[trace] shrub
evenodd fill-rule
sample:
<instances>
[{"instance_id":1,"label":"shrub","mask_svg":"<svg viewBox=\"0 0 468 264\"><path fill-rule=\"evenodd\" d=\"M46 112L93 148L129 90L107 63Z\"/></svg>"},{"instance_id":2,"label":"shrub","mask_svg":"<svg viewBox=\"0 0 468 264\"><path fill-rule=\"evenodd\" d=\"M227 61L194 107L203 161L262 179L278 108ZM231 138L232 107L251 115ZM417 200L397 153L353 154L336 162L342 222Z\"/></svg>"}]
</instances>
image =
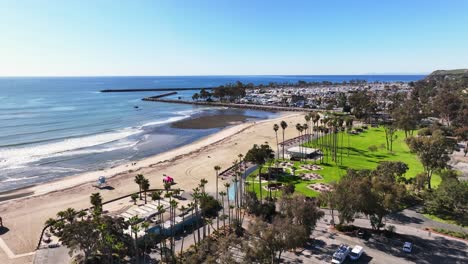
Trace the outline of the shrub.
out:
<instances>
[{"instance_id":1,"label":"shrub","mask_svg":"<svg viewBox=\"0 0 468 264\"><path fill-rule=\"evenodd\" d=\"M431 129L427 128L423 128L419 130L418 133L419 136L428 136L432 135L432 133Z\"/></svg>"},{"instance_id":2,"label":"shrub","mask_svg":"<svg viewBox=\"0 0 468 264\"><path fill-rule=\"evenodd\" d=\"M368 148L369 151L374 152L378 151L378 147L375 145L370 145Z\"/></svg>"}]
</instances>

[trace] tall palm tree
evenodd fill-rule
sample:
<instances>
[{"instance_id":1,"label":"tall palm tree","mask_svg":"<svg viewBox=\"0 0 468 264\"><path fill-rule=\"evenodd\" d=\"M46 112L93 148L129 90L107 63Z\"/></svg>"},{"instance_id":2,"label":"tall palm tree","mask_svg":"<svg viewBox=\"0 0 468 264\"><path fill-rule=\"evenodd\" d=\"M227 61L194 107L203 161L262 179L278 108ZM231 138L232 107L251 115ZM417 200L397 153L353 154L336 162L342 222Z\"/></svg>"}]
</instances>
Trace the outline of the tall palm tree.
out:
<instances>
[{"instance_id":1,"label":"tall palm tree","mask_svg":"<svg viewBox=\"0 0 468 264\"><path fill-rule=\"evenodd\" d=\"M163 231L164 215L165 211L166 211L163 205L158 205L157 210L158 210L159 220L160 234L163 235ZM161 245L160 251L161 257L161 261L163 258L163 247L165 247L165 245L163 245L162 246L163 242L162 240L160 245Z\"/></svg>"},{"instance_id":2,"label":"tall palm tree","mask_svg":"<svg viewBox=\"0 0 468 264\"><path fill-rule=\"evenodd\" d=\"M346 124L347 132L348 145L347 152L348 158L349 156L350 146L350 142L349 140L350 134L352 130L353 123L353 119L351 118L347 118L345 124Z\"/></svg>"},{"instance_id":3,"label":"tall palm tree","mask_svg":"<svg viewBox=\"0 0 468 264\"><path fill-rule=\"evenodd\" d=\"M304 134L305 134L304 137L305 135L304 140L304 144L306 144L308 142L309 138L308 132L307 132L309 128L308 124L306 123L301 127L303 127L303 131L305 131Z\"/></svg>"},{"instance_id":4,"label":"tall palm tree","mask_svg":"<svg viewBox=\"0 0 468 264\"><path fill-rule=\"evenodd\" d=\"M200 181L199 187L201 188L203 194L205 191L205 187L208 182L205 178L202 178Z\"/></svg>"},{"instance_id":5,"label":"tall palm tree","mask_svg":"<svg viewBox=\"0 0 468 264\"><path fill-rule=\"evenodd\" d=\"M239 162L239 200L241 208L243 205L243 195L244 183L245 171L245 167L246 165L244 161L243 160L244 155L242 154L238 154ZM242 171L244 168L244 176L243 178Z\"/></svg>"},{"instance_id":6,"label":"tall palm tree","mask_svg":"<svg viewBox=\"0 0 468 264\"><path fill-rule=\"evenodd\" d=\"M230 206L229 191L230 185L227 181L224 185L226 189L226 193L227 197L228 209ZM231 223L231 218L230 211L228 211L229 215L229 226Z\"/></svg>"},{"instance_id":7,"label":"tall palm tree","mask_svg":"<svg viewBox=\"0 0 468 264\"><path fill-rule=\"evenodd\" d=\"M177 207L178 203L176 200L171 200L170 205L171 226L171 235L170 239L172 256L174 256L174 250L175 242L174 238L175 236L174 231L176 212Z\"/></svg>"},{"instance_id":8,"label":"tall palm tree","mask_svg":"<svg viewBox=\"0 0 468 264\"><path fill-rule=\"evenodd\" d=\"M139 187L139 194L140 200L142 200L142 196L141 192L142 190L142 186L143 180L146 178L141 174L137 174L139 175L136 175L134 179L135 183L137 183Z\"/></svg>"},{"instance_id":9,"label":"tall palm tree","mask_svg":"<svg viewBox=\"0 0 468 264\"><path fill-rule=\"evenodd\" d=\"M145 204L147 204L147 191L149 190L150 186L149 180L145 178L142 182L141 185L143 187L141 187L144 192L144 196Z\"/></svg>"},{"instance_id":10,"label":"tall palm tree","mask_svg":"<svg viewBox=\"0 0 468 264\"><path fill-rule=\"evenodd\" d=\"M285 147L284 143L285 139L285 130L288 126L288 125L285 121L281 121L280 125L282 129L282 136L283 140L282 145L283 159L284 161L285 151Z\"/></svg>"},{"instance_id":11,"label":"tall palm tree","mask_svg":"<svg viewBox=\"0 0 468 264\"><path fill-rule=\"evenodd\" d=\"M162 198L162 191L154 191L153 193L152 191L151 197L152 201L158 201L158 207L160 204L160 202Z\"/></svg>"},{"instance_id":12,"label":"tall palm tree","mask_svg":"<svg viewBox=\"0 0 468 264\"><path fill-rule=\"evenodd\" d=\"M130 224L131 230L135 237L134 240L134 244L136 255L135 257L136 263L139 263L139 252L137 244L138 238L138 232L140 231L140 227L137 223L139 222L139 220L138 216L134 216L128 220L129 224Z\"/></svg>"},{"instance_id":13,"label":"tall palm tree","mask_svg":"<svg viewBox=\"0 0 468 264\"><path fill-rule=\"evenodd\" d=\"M273 127L273 129L275 133L276 138L277 152L277 159L279 159L279 149L278 134L279 126L278 124L274 124Z\"/></svg>"},{"instance_id":14,"label":"tall palm tree","mask_svg":"<svg viewBox=\"0 0 468 264\"><path fill-rule=\"evenodd\" d=\"M185 212L188 208L183 205L180 205L182 206L178 209L182 212L182 239L181 244L180 255L182 255L184 243L185 233L185 218L186 212Z\"/></svg>"},{"instance_id":15,"label":"tall palm tree","mask_svg":"<svg viewBox=\"0 0 468 264\"><path fill-rule=\"evenodd\" d=\"M306 133L307 137L308 142L310 140L309 136L310 138L310 134L308 128L309 130L309 123L311 119L311 113L307 113L304 117L304 118L306 122L304 128L305 126L305 128Z\"/></svg>"},{"instance_id":16,"label":"tall palm tree","mask_svg":"<svg viewBox=\"0 0 468 264\"><path fill-rule=\"evenodd\" d=\"M301 143L301 138L303 129L301 124L297 123L296 125L296 129L298 132L299 148L300 156L300 160L302 160L302 156Z\"/></svg>"},{"instance_id":17,"label":"tall palm tree","mask_svg":"<svg viewBox=\"0 0 468 264\"><path fill-rule=\"evenodd\" d=\"M192 197L194 202L194 206L196 214L196 227L198 235L198 242L199 244L201 240L200 233L199 224L200 220L199 213L199 209L198 205L200 197L200 191L199 187L197 187L193 189Z\"/></svg>"},{"instance_id":18,"label":"tall palm tree","mask_svg":"<svg viewBox=\"0 0 468 264\"><path fill-rule=\"evenodd\" d=\"M226 196L226 192L222 191L220 192L219 193L220 197L221 196L222 201L223 217L223 226L225 226L225 207L224 200L224 196Z\"/></svg>"},{"instance_id":19,"label":"tall palm tree","mask_svg":"<svg viewBox=\"0 0 468 264\"><path fill-rule=\"evenodd\" d=\"M219 170L222 168L218 165L214 166L214 168L216 172L216 201L219 201L218 196L218 186ZM219 229L219 216L217 219L217 229Z\"/></svg>"}]
</instances>

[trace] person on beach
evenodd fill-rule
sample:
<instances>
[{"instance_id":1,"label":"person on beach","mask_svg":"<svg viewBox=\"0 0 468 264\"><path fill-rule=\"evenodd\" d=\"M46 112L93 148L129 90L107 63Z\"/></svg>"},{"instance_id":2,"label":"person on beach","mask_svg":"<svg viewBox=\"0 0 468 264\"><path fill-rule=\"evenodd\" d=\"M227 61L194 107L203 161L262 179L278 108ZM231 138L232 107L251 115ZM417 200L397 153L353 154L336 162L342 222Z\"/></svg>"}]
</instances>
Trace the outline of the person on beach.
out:
<instances>
[{"instance_id":1,"label":"person on beach","mask_svg":"<svg viewBox=\"0 0 468 264\"><path fill-rule=\"evenodd\" d=\"M3 228L3 224L2 217L0 217L0 228Z\"/></svg>"}]
</instances>

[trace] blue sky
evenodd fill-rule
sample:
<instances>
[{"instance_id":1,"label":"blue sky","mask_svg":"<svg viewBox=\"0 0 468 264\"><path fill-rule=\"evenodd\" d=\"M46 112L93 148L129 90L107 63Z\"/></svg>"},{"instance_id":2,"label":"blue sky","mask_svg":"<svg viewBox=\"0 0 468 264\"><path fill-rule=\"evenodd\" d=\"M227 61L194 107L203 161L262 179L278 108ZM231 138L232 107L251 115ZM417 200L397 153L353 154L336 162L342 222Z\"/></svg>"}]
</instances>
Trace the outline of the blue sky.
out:
<instances>
[{"instance_id":1,"label":"blue sky","mask_svg":"<svg viewBox=\"0 0 468 264\"><path fill-rule=\"evenodd\" d=\"M67 76L132 75L201 75L322 74L411 73L425 73L437 69L468 68L468 1L415 1L361 1L357 0L329 1L273 1L176 0L126 1L72 1L0 0L0 76Z\"/></svg>"}]
</instances>

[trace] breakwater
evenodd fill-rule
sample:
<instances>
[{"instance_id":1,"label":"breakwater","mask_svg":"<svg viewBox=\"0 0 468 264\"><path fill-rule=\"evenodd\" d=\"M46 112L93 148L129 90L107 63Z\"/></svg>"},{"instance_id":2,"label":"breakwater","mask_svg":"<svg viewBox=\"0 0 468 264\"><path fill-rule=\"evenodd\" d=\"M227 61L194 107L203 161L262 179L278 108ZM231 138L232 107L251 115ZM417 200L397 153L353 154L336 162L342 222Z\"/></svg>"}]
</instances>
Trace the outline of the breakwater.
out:
<instances>
[{"instance_id":1,"label":"breakwater","mask_svg":"<svg viewBox=\"0 0 468 264\"><path fill-rule=\"evenodd\" d=\"M166 93L154 96L149 97L147 98L156 99L168 96L177 94L177 92L168 92L170 93Z\"/></svg>"},{"instance_id":2,"label":"breakwater","mask_svg":"<svg viewBox=\"0 0 468 264\"><path fill-rule=\"evenodd\" d=\"M164 99L151 97L147 97L142 99L144 101L151 101L169 103L187 104L198 105L208 106L225 107L239 108L248 109L260 110L269 111L282 111L305 112L311 112L315 110L313 109L294 107L272 106L267 105L245 104L228 103L218 102L193 101L178 100L168 99Z\"/></svg>"},{"instance_id":3,"label":"breakwater","mask_svg":"<svg viewBox=\"0 0 468 264\"><path fill-rule=\"evenodd\" d=\"M179 91L186 90L200 90L203 88L139 88L135 89L107 89L101 90L99 91L104 93L113 92L139 92L158 91L170 91L181 90ZM205 90L210 90L214 89L214 87L206 87Z\"/></svg>"}]
</instances>

